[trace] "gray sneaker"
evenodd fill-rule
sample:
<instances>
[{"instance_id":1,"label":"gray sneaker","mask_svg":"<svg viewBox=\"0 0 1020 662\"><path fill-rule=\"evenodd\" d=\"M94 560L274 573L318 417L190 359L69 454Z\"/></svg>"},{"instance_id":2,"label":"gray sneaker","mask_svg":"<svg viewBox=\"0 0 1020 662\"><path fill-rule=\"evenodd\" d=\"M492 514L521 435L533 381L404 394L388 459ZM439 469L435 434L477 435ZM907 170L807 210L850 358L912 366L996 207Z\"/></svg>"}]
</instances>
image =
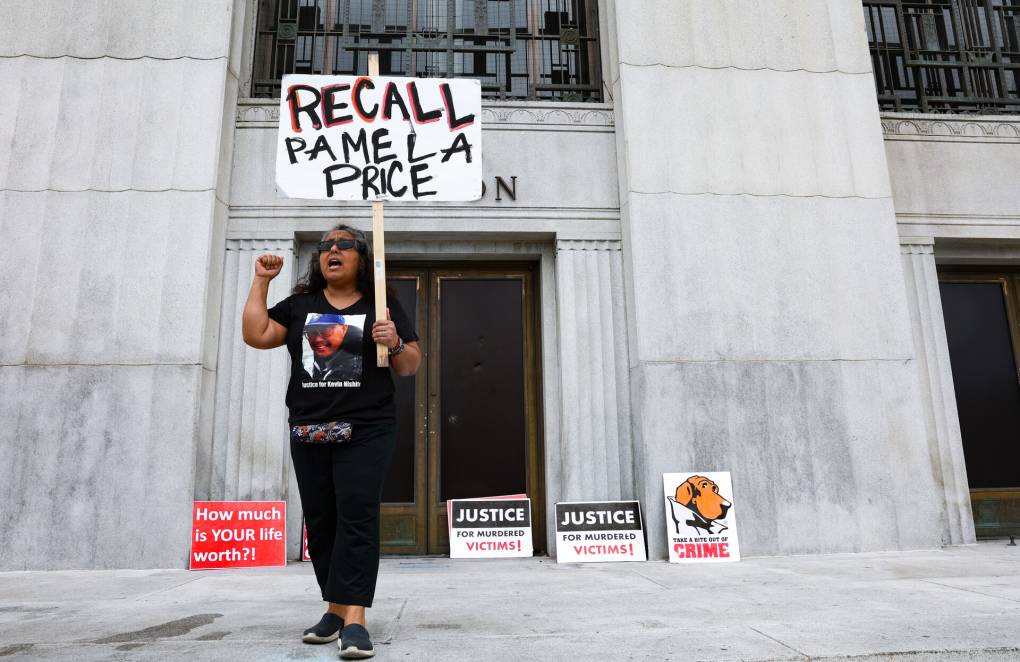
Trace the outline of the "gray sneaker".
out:
<instances>
[{"instance_id":1,"label":"gray sneaker","mask_svg":"<svg viewBox=\"0 0 1020 662\"><path fill-rule=\"evenodd\" d=\"M365 627L359 624L349 624L344 627L341 632L339 646L339 657L342 659L362 659L374 656L374 649L368 633Z\"/></svg>"},{"instance_id":2,"label":"gray sneaker","mask_svg":"<svg viewBox=\"0 0 1020 662\"><path fill-rule=\"evenodd\" d=\"M318 623L305 630L302 637L303 643L316 644L322 644L331 642L337 639L344 625L344 621L337 615L326 611Z\"/></svg>"}]
</instances>

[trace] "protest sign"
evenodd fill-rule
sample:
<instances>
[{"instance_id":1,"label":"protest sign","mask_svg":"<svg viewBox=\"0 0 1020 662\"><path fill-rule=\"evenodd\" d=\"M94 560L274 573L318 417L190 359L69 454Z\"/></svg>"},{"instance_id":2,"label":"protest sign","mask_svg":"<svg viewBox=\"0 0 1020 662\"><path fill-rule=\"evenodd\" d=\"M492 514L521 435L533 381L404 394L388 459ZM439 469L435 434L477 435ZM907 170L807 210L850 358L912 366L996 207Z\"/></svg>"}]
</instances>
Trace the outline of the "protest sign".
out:
<instances>
[{"instance_id":1,"label":"protest sign","mask_svg":"<svg viewBox=\"0 0 1020 662\"><path fill-rule=\"evenodd\" d=\"M375 303L376 319L386 319L386 286L383 200L468 201L482 198L481 143L481 82L477 79L427 79L379 76L378 54L368 55L368 76L285 75L281 82L280 121L276 149L276 183L278 191L287 197L332 200L372 200ZM388 348L377 342L376 363L379 368L389 366Z\"/></svg>"},{"instance_id":2,"label":"protest sign","mask_svg":"<svg viewBox=\"0 0 1020 662\"><path fill-rule=\"evenodd\" d=\"M286 565L286 501L255 502L251 501L229 501L225 502L195 501L193 508L193 526L190 563L191 570L219 568L230 568Z\"/></svg>"},{"instance_id":3,"label":"protest sign","mask_svg":"<svg viewBox=\"0 0 1020 662\"><path fill-rule=\"evenodd\" d=\"M530 499L518 494L513 497L493 497L472 499L452 500L447 502L449 528L450 558L528 557L533 555Z\"/></svg>"},{"instance_id":4,"label":"protest sign","mask_svg":"<svg viewBox=\"0 0 1020 662\"><path fill-rule=\"evenodd\" d=\"M301 558L302 561L311 561L311 557L308 548L307 529L306 525L303 520L302 527L302 535Z\"/></svg>"},{"instance_id":5,"label":"protest sign","mask_svg":"<svg viewBox=\"0 0 1020 662\"><path fill-rule=\"evenodd\" d=\"M669 561L673 563L739 561L740 557L730 472L691 472L663 474Z\"/></svg>"},{"instance_id":6,"label":"protest sign","mask_svg":"<svg viewBox=\"0 0 1020 662\"><path fill-rule=\"evenodd\" d=\"M292 74L283 77L280 105L280 122L276 150L276 187L286 197L340 200L465 201L481 199L482 189L481 150L481 89L479 79L442 79L371 76L331 76Z\"/></svg>"},{"instance_id":7,"label":"protest sign","mask_svg":"<svg viewBox=\"0 0 1020 662\"><path fill-rule=\"evenodd\" d=\"M584 562L643 561L647 560L639 501L609 501L605 502L562 502L556 504L557 562Z\"/></svg>"}]
</instances>

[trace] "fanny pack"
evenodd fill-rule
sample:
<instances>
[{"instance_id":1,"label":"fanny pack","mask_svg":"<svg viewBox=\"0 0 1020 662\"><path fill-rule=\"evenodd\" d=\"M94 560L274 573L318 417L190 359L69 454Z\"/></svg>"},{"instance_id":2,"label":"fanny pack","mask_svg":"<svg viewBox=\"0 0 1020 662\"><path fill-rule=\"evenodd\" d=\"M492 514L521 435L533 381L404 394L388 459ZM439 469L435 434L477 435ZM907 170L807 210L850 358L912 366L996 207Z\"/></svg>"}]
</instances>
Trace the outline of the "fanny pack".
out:
<instances>
[{"instance_id":1,"label":"fanny pack","mask_svg":"<svg viewBox=\"0 0 1020 662\"><path fill-rule=\"evenodd\" d=\"M292 426L290 435L291 441L320 444L337 443L345 443L350 441L352 433L352 426L349 422L336 421L323 423Z\"/></svg>"}]
</instances>

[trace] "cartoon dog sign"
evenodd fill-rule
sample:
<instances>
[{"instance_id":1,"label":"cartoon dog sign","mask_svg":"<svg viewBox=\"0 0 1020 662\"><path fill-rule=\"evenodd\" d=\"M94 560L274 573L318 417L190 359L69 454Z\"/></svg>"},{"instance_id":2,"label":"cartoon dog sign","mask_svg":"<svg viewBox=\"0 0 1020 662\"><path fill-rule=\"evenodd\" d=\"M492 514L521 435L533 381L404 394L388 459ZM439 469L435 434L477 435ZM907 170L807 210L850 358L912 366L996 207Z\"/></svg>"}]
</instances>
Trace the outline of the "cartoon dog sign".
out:
<instances>
[{"instance_id":1,"label":"cartoon dog sign","mask_svg":"<svg viewBox=\"0 0 1020 662\"><path fill-rule=\"evenodd\" d=\"M740 559L733 500L732 485L729 472L693 472L663 474L669 560L676 563L736 561Z\"/></svg>"}]
</instances>

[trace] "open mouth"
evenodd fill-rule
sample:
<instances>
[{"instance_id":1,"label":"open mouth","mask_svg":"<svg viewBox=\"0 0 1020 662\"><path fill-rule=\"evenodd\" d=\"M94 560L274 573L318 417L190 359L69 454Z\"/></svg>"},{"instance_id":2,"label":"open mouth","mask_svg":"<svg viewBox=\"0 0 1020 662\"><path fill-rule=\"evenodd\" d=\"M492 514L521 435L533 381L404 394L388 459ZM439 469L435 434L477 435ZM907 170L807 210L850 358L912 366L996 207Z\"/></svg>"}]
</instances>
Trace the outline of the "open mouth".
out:
<instances>
[{"instance_id":1,"label":"open mouth","mask_svg":"<svg viewBox=\"0 0 1020 662\"><path fill-rule=\"evenodd\" d=\"M342 266L342 262L340 258L336 257L331 257L328 261L327 265L329 270L338 269Z\"/></svg>"}]
</instances>

